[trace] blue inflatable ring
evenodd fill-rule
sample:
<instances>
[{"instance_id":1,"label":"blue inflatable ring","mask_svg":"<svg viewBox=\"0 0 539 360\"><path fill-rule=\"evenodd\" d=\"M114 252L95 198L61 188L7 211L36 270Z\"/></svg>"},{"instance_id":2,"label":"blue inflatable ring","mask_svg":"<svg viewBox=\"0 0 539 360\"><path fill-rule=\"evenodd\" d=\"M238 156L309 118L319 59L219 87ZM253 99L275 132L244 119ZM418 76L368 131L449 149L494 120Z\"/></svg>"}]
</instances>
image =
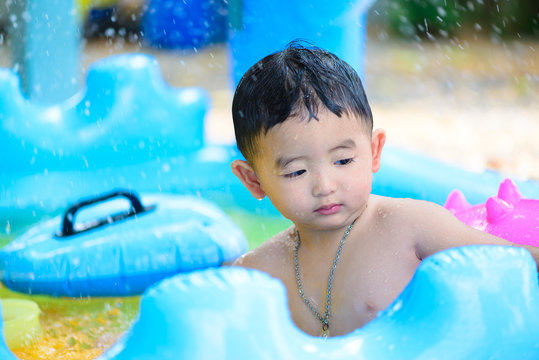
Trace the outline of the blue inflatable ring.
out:
<instances>
[{"instance_id":1,"label":"blue inflatable ring","mask_svg":"<svg viewBox=\"0 0 539 360\"><path fill-rule=\"evenodd\" d=\"M10 289L21 292L62 296L112 296L140 294L150 285L157 281L175 274L218 265L235 258L247 251L247 242L241 230L216 206L204 200L189 196L167 195L144 195L141 201L134 193L127 191L116 191L96 198L83 200L70 208L64 215L45 222L33 228L14 240L0 251L0 279ZM125 207L126 198L131 203Z\"/></svg>"},{"instance_id":2,"label":"blue inflatable ring","mask_svg":"<svg viewBox=\"0 0 539 360\"><path fill-rule=\"evenodd\" d=\"M285 289L281 282L261 272L240 268L224 268L203 270L170 278L149 289L143 297L138 320L126 335L102 356L99 360L159 359L399 359L539 359L539 290L536 264L526 249L497 246L469 246L446 250L425 259L419 267L410 283L396 300L374 320L351 334L326 340L304 334L292 323L287 306Z\"/></svg>"}]
</instances>

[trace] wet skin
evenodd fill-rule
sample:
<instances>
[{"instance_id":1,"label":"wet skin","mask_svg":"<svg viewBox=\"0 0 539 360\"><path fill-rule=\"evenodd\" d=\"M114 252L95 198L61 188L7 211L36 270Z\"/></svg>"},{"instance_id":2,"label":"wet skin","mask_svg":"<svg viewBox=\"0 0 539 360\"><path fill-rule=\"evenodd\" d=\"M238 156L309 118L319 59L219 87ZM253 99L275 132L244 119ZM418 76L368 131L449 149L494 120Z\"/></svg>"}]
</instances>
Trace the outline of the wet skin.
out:
<instances>
[{"instance_id":1,"label":"wet skin","mask_svg":"<svg viewBox=\"0 0 539 360\"><path fill-rule=\"evenodd\" d=\"M310 335L320 335L321 323L300 298L296 281L293 249L297 239L296 228L301 236L301 246L297 249L304 294L322 315L325 308L329 273L341 239L347 227L357 219L344 245L333 280L331 305L330 336L343 335L363 326L394 300L408 283L423 258L446 248L470 244L512 244L503 240L473 229L461 223L448 211L433 203L408 199L394 199L371 194L372 173L379 169L385 133L379 129L370 134L358 117L344 115L340 118L327 111L318 114L319 120L306 121L304 117L289 118L258 138L259 151L251 167L246 161L236 160L231 168L255 198L268 197L281 214L293 222L293 227L275 236L256 249L238 259L234 264L259 269L281 280L286 286L290 311L294 324Z\"/></svg>"}]
</instances>

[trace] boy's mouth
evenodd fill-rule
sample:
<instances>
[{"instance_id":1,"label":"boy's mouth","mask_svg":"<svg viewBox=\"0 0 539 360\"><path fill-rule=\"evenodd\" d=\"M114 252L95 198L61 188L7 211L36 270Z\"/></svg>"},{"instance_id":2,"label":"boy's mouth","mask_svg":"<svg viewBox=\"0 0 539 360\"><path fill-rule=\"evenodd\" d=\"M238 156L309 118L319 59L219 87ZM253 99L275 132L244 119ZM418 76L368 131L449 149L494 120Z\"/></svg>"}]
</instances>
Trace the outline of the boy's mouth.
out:
<instances>
[{"instance_id":1,"label":"boy's mouth","mask_svg":"<svg viewBox=\"0 0 539 360\"><path fill-rule=\"evenodd\" d=\"M340 204L331 204L320 207L314 211L322 215L330 215L335 213L338 212L341 206Z\"/></svg>"}]
</instances>

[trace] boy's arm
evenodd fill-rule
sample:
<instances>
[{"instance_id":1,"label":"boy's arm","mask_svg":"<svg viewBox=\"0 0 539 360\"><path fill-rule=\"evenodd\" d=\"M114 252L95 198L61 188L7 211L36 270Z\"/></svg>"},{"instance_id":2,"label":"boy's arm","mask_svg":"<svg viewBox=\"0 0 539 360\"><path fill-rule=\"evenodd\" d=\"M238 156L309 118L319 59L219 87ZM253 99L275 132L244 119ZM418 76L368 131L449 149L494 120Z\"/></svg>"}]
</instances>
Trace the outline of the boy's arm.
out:
<instances>
[{"instance_id":1,"label":"boy's arm","mask_svg":"<svg viewBox=\"0 0 539 360\"><path fill-rule=\"evenodd\" d=\"M499 245L523 247L530 251L535 261L539 264L539 247L529 246L513 243L468 226L460 221L450 212L444 208L433 203L418 201L412 205L413 209L410 209L414 215L415 221L424 221L424 232L417 237L416 248L417 256L421 259L440 251L453 247L469 245Z\"/></svg>"}]
</instances>

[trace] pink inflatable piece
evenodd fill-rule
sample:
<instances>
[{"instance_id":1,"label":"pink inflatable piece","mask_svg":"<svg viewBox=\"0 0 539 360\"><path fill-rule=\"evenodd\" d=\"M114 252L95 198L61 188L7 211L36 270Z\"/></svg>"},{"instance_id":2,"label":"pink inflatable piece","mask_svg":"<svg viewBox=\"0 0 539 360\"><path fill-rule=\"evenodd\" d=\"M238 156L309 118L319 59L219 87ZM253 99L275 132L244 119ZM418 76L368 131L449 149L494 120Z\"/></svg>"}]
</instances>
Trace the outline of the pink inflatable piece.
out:
<instances>
[{"instance_id":1,"label":"pink inflatable piece","mask_svg":"<svg viewBox=\"0 0 539 360\"><path fill-rule=\"evenodd\" d=\"M498 195L488 198L485 204L474 205L470 205L463 194L460 190L453 190L449 195L444 206L454 214L461 221L472 227L502 238L517 244L539 246L539 199L527 199L522 196L518 188L513 181L509 179L505 179L499 186Z\"/></svg>"}]
</instances>

